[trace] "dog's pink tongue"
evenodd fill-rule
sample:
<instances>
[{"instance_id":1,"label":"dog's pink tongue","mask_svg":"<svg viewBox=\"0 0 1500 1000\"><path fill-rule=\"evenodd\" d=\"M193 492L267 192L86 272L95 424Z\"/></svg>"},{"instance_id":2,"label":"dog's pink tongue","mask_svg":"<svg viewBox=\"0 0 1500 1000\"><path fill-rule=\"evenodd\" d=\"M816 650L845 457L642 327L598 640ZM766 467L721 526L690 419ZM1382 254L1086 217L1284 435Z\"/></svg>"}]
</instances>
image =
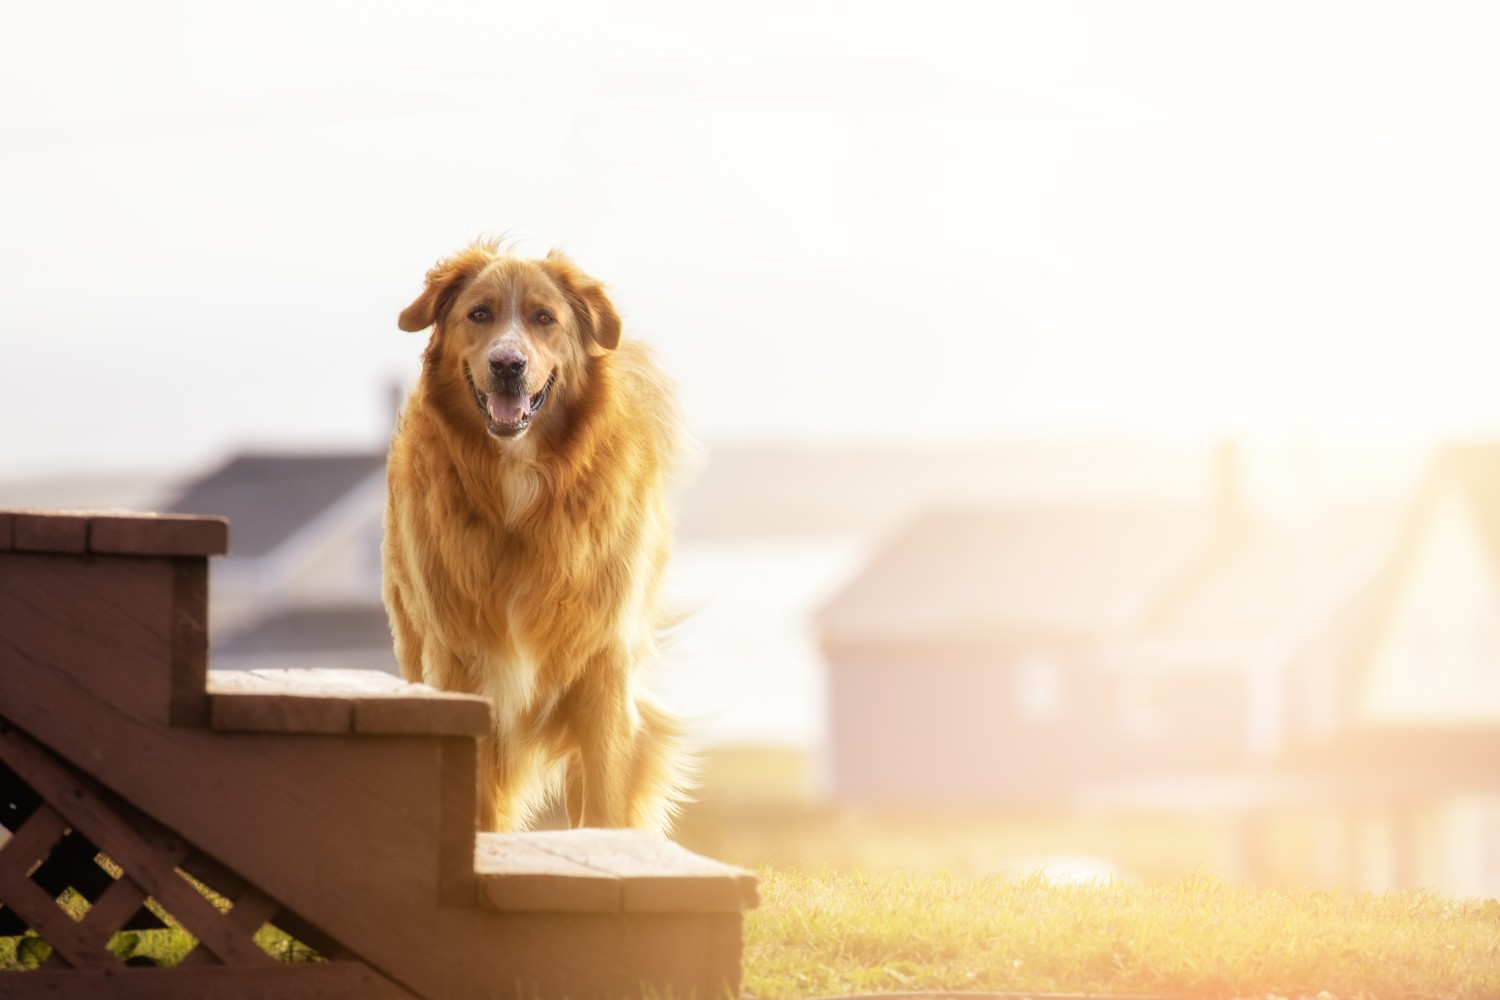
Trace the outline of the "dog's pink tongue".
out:
<instances>
[{"instance_id":1,"label":"dog's pink tongue","mask_svg":"<svg viewBox=\"0 0 1500 1000\"><path fill-rule=\"evenodd\" d=\"M513 395L494 392L487 395L487 406L490 417L493 422L500 425L516 424L528 415L528 398L523 395Z\"/></svg>"}]
</instances>

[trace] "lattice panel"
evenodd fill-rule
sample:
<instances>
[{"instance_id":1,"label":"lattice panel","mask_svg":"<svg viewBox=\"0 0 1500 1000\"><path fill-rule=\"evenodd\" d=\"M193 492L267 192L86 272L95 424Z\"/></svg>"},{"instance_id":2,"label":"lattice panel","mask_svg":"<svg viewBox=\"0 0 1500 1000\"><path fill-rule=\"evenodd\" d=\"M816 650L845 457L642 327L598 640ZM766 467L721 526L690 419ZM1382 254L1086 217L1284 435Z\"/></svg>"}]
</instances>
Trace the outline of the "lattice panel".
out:
<instances>
[{"instance_id":1,"label":"lattice panel","mask_svg":"<svg viewBox=\"0 0 1500 1000\"><path fill-rule=\"evenodd\" d=\"M325 952L338 949L287 914L272 899L196 853L189 844L108 793L87 776L66 765L19 731L0 722L0 932L15 943L20 967L39 963L42 968L104 970L127 964L215 965L247 969L277 964L268 947L283 957L317 957L313 948L286 932L288 924L304 939L316 940ZM174 924L187 933L191 947L174 962L160 958L122 958L131 939L116 938L121 933L160 931ZM261 933L268 926L284 931L281 935Z\"/></svg>"}]
</instances>

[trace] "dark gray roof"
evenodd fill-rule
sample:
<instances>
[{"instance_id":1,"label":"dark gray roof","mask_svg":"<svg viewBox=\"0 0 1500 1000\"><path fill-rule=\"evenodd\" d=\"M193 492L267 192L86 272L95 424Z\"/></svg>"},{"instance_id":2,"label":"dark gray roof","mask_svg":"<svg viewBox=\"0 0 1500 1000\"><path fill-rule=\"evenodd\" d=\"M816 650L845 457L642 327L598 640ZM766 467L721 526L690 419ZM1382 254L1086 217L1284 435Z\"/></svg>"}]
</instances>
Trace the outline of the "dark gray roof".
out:
<instances>
[{"instance_id":1,"label":"dark gray roof","mask_svg":"<svg viewBox=\"0 0 1500 1000\"><path fill-rule=\"evenodd\" d=\"M385 610L381 606L363 605L336 605L292 608L258 620L229 634L215 644L212 651L215 656L233 656L336 653L355 651L391 651L392 638Z\"/></svg>"},{"instance_id":2,"label":"dark gray roof","mask_svg":"<svg viewBox=\"0 0 1500 1000\"><path fill-rule=\"evenodd\" d=\"M231 557L258 557L270 553L302 527L385 465L385 453L348 452L316 454L244 454L234 457L218 469L188 485L182 494L167 508L170 512L228 516L231 522L230 539Z\"/></svg>"}]
</instances>

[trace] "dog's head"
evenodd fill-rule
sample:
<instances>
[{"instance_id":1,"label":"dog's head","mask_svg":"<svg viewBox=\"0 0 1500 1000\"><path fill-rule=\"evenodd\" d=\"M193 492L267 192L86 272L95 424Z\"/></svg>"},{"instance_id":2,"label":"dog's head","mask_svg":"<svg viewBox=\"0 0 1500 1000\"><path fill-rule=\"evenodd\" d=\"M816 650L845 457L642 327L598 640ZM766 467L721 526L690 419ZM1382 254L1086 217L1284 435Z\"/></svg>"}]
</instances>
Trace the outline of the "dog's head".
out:
<instances>
[{"instance_id":1,"label":"dog's head","mask_svg":"<svg viewBox=\"0 0 1500 1000\"><path fill-rule=\"evenodd\" d=\"M540 258L526 258L504 252L494 242L479 242L436 264L427 274L424 290L399 316L400 329L411 332L434 327L424 360L428 373L454 387L463 384L490 435L502 439L519 439L539 418L549 399L580 389L591 357L617 347L621 331L620 319L599 282L584 274L564 255L555 250Z\"/></svg>"}]
</instances>

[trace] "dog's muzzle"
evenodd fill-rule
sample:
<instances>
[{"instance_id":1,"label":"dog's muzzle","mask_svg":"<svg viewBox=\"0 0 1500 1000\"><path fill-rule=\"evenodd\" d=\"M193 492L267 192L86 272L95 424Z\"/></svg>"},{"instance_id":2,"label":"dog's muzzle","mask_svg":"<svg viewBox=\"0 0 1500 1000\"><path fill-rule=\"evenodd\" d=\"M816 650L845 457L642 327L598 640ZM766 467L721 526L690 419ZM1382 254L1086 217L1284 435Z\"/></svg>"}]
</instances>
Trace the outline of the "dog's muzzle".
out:
<instances>
[{"instance_id":1,"label":"dog's muzzle","mask_svg":"<svg viewBox=\"0 0 1500 1000\"><path fill-rule=\"evenodd\" d=\"M493 436L509 438L517 437L528 429L532 419L545 404L556 379L556 371L552 373L540 391L533 395L528 396L523 393L506 391L506 387L486 393L481 392L472 375L469 365L464 362L464 373L476 405L484 417L487 428Z\"/></svg>"}]
</instances>

